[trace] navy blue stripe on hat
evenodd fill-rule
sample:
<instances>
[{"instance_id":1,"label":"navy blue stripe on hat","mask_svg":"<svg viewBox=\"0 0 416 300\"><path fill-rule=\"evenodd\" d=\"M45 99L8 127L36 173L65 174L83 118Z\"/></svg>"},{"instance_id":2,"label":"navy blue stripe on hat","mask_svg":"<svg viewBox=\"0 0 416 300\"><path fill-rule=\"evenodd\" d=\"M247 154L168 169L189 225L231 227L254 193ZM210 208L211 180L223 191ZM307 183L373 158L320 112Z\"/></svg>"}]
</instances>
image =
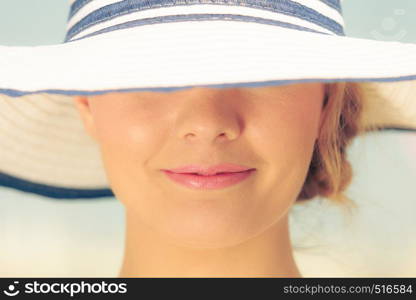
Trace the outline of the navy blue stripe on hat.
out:
<instances>
[{"instance_id":1,"label":"navy blue stripe on hat","mask_svg":"<svg viewBox=\"0 0 416 300\"><path fill-rule=\"evenodd\" d=\"M205 3L205 1L195 0L178 1L172 4L172 0L158 0L156 1L142 1L138 2L126 1L122 1L102 7L91 13L72 26L67 32L65 40L69 40L79 33L92 26L98 24L105 22L120 16L143 10L159 8L165 6L173 6L198 4L227 5L241 6L243 2L244 6L259 9L270 11L276 13L280 13L313 23L326 29L338 35L345 35L343 26L334 20L318 12L313 9L289 0L281 1L275 1L267 0L259 2L258 0L244 0L244 2L240 0L218 0L214 2Z\"/></svg>"},{"instance_id":2,"label":"navy blue stripe on hat","mask_svg":"<svg viewBox=\"0 0 416 300\"><path fill-rule=\"evenodd\" d=\"M334 9L336 10L340 13L342 13L342 8L340 2L340 0L319 0L322 2Z\"/></svg>"},{"instance_id":3,"label":"navy blue stripe on hat","mask_svg":"<svg viewBox=\"0 0 416 300\"><path fill-rule=\"evenodd\" d=\"M301 26L279 21L255 17L237 15L225 14L191 14L189 15L181 15L165 16L150 18L143 19L131 21L116 25L105 28L84 36L70 40L71 41L65 40L65 43L71 42L90 37L96 35L117 30L124 29L144 25L173 22L194 21L219 20L229 20L246 22L250 22L273 25L297 30L330 35L327 33L321 32Z\"/></svg>"},{"instance_id":4,"label":"navy blue stripe on hat","mask_svg":"<svg viewBox=\"0 0 416 300\"><path fill-rule=\"evenodd\" d=\"M75 189L59 187L52 186L43 184L35 183L31 181L25 180L0 172L0 186L3 186L39 195L46 197L57 199L76 199L112 197L115 197L111 189Z\"/></svg>"},{"instance_id":5,"label":"navy blue stripe on hat","mask_svg":"<svg viewBox=\"0 0 416 300\"><path fill-rule=\"evenodd\" d=\"M68 18L68 20L72 19L73 16L81 9L86 5L90 3L90 2L94 0L77 0L71 5L70 10L70 12ZM340 0L318 0L324 3L330 7L336 10L340 13L342 13L342 9L341 7ZM200 4L205 2L203 0L199 0ZM153 1L157 2L157 0ZM176 3L178 2L180 1L176 1ZM208 2L211 3L213 2Z\"/></svg>"},{"instance_id":6,"label":"navy blue stripe on hat","mask_svg":"<svg viewBox=\"0 0 416 300\"><path fill-rule=\"evenodd\" d=\"M69 20L83 7L87 4L94 0L77 0L71 5L70 10L70 12L68 17L68 21Z\"/></svg>"}]
</instances>

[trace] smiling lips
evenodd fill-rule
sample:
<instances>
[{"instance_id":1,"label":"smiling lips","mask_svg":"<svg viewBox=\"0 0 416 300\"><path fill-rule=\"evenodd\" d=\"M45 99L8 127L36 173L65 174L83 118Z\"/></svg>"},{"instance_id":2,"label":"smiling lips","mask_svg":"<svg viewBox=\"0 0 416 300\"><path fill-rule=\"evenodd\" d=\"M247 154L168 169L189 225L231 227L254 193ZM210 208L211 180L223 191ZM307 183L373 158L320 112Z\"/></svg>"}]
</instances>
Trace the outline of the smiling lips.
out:
<instances>
[{"instance_id":1,"label":"smiling lips","mask_svg":"<svg viewBox=\"0 0 416 300\"><path fill-rule=\"evenodd\" d=\"M233 164L221 164L206 168L195 165L190 165L178 168L166 170L162 168L162 171L166 174L168 178L177 183L193 189L218 189L227 187L238 183L249 177L256 169Z\"/></svg>"}]
</instances>

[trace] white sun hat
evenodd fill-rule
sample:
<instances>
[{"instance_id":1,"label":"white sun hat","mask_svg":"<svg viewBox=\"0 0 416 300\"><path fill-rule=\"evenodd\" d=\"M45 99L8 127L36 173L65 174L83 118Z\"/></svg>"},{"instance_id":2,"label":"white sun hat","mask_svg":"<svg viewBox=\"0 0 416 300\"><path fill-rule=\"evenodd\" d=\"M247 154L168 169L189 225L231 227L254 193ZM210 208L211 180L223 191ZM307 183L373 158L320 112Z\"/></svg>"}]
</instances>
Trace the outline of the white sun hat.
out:
<instances>
[{"instance_id":1,"label":"white sun hat","mask_svg":"<svg viewBox=\"0 0 416 300\"><path fill-rule=\"evenodd\" d=\"M62 44L30 47L16 47L0 46L0 185L53 198L99 198L113 195L108 183L101 160L98 145L86 134L72 99L73 95L96 95L111 92L168 91L199 86L218 88L227 87L251 87L309 82L334 82L343 81L358 82L362 88L364 111L362 122L364 128L385 128L416 131L416 44L370 40L345 36L341 4L339 0L150 0L72 0L68 19L66 39Z\"/></svg>"}]
</instances>

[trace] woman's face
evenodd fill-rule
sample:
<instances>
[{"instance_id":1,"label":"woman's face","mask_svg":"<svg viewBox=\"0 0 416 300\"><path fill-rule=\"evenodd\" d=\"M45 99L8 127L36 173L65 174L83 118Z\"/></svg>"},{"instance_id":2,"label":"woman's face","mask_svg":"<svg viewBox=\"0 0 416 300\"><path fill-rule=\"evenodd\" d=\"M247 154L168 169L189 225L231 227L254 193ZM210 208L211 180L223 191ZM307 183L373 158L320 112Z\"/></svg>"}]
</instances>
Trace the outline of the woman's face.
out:
<instances>
[{"instance_id":1,"label":"woman's face","mask_svg":"<svg viewBox=\"0 0 416 300\"><path fill-rule=\"evenodd\" d=\"M115 195L124 205L128 215L140 224L148 226L181 245L197 247L216 248L235 245L255 236L280 220L294 204L306 177L318 133L324 94L324 85L320 82L290 85L249 88L218 89L204 88L195 88L166 93L160 92L113 93L86 98L76 97L75 102L88 132L99 144L108 179ZM205 167L225 163L232 163L255 169L247 178L231 186L209 189L192 188L172 181L161 169L170 169L188 165L198 165Z\"/></svg>"}]
</instances>

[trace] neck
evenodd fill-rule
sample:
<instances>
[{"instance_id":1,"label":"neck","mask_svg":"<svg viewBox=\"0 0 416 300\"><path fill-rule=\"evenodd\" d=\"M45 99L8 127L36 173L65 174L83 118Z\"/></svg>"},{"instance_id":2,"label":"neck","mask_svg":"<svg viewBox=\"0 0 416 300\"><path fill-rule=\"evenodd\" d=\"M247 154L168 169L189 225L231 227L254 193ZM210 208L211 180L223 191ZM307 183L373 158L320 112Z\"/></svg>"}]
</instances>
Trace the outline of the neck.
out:
<instances>
[{"instance_id":1,"label":"neck","mask_svg":"<svg viewBox=\"0 0 416 300\"><path fill-rule=\"evenodd\" d=\"M286 215L278 222L257 236L237 245L231 247L211 249L182 247L175 244L159 233L146 226L135 221L134 216L127 213L124 257L119 277L301 277L293 257L288 228L288 219Z\"/></svg>"}]
</instances>

